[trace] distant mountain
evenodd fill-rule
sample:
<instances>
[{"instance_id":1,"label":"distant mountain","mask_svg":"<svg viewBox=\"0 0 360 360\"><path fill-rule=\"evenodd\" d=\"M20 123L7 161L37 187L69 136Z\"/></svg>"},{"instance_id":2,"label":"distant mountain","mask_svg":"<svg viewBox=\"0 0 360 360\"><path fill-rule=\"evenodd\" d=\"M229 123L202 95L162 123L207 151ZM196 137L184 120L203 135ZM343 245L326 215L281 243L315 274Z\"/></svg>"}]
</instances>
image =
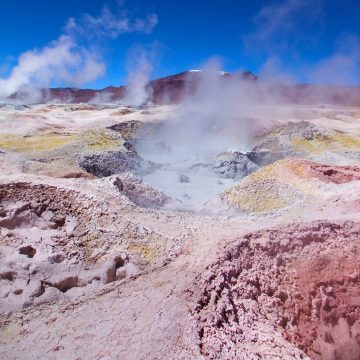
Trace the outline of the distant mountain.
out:
<instances>
[{"instance_id":1,"label":"distant mountain","mask_svg":"<svg viewBox=\"0 0 360 360\"><path fill-rule=\"evenodd\" d=\"M178 103L185 94L194 90L201 79L202 70L190 70L184 72L150 81L146 87L149 94L149 100L156 104ZM53 101L69 103L77 103L82 102L86 103L93 102L119 101L124 98L126 91L126 86L110 86L99 90L71 88L56 88L40 89L40 95L38 101L43 102ZM20 91L9 97L13 100L19 100L26 99L27 94ZM243 72L243 78L252 80L256 78L251 72ZM223 71L218 73L223 79L231 75L229 73Z\"/></svg>"},{"instance_id":2,"label":"distant mountain","mask_svg":"<svg viewBox=\"0 0 360 360\"><path fill-rule=\"evenodd\" d=\"M221 80L233 79L241 81L246 81L251 84L260 85L258 94L259 102L265 101L267 95L275 94L284 102L300 104L317 104L321 103L346 105L351 106L360 106L360 87L350 86L324 86L305 84L284 84L266 81L247 71L234 75L224 71L219 71L218 73ZM149 81L146 88L149 95L149 101L155 104L169 104L178 103L186 95L190 94L195 91L202 77L203 70L189 70L180 73ZM100 90L88 89L66 88L58 88L40 89L40 98L37 102L47 102L52 101L68 103L110 102L115 101L121 101L124 97L126 93L126 86L110 86ZM19 92L11 96L11 99L15 99L20 100L27 96Z\"/></svg>"},{"instance_id":3,"label":"distant mountain","mask_svg":"<svg viewBox=\"0 0 360 360\"><path fill-rule=\"evenodd\" d=\"M176 103L180 101L183 96L192 92L195 91L196 87L201 79L202 70L190 70L181 73L154 80L149 82L148 87L153 102L157 104ZM250 72L244 72L240 74L241 79L246 80L253 81L258 78ZM218 73L222 78L226 79L231 77L231 73L220 71Z\"/></svg>"}]
</instances>

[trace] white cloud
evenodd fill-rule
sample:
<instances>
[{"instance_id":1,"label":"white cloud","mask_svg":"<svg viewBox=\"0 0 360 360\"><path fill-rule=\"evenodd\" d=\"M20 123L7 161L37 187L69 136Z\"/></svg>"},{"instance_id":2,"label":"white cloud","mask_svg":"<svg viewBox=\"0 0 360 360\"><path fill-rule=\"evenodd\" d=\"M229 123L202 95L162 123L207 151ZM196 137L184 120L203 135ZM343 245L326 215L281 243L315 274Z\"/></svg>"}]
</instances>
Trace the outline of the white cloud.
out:
<instances>
[{"instance_id":1,"label":"white cloud","mask_svg":"<svg viewBox=\"0 0 360 360\"><path fill-rule=\"evenodd\" d=\"M79 36L90 38L108 38L115 39L120 35L126 33L137 32L150 33L158 23L158 19L156 14L150 14L144 19L137 18L133 20L124 13L120 15L115 15L109 8L104 7L99 17L95 17L89 14L84 14L79 21L73 18L69 19L65 27L66 31L74 36Z\"/></svg>"}]
</instances>

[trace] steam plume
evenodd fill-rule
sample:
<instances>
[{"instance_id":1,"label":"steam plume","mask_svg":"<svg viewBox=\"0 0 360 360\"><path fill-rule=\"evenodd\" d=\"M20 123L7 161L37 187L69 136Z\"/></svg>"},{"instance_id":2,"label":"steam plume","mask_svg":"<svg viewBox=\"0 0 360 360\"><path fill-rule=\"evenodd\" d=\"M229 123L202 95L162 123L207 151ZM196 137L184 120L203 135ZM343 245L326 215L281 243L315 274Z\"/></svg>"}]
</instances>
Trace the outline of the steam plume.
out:
<instances>
[{"instance_id":1,"label":"steam plume","mask_svg":"<svg viewBox=\"0 0 360 360\"><path fill-rule=\"evenodd\" d=\"M9 76L5 78L0 78L0 99L4 99L19 91L29 92L32 87L47 87L51 82L62 83L78 87L96 79L105 74L106 65L99 52L94 46L100 38L107 38L116 39L121 33L140 32L149 33L157 23L157 15L150 15L144 19L130 19L124 15L117 17L108 8L104 8L100 16L96 17L86 14L79 20L71 18L67 21L64 33L56 40L41 48L28 51L19 56L17 65L13 68Z\"/></svg>"},{"instance_id":2,"label":"steam plume","mask_svg":"<svg viewBox=\"0 0 360 360\"><path fill-rule=\"evenodd\" d=\"M129 72L128 72L126 92L123 101L124 104L134 106L139 106L143 104L148 100L151 95L149 92L151 90L147 86L150 79L150 76L153 70L153 66L151 61L148 57L154 57L154 55L142 49L134 48L130 53L128 62L128 66Z\"/></svg>"}]
</instances>

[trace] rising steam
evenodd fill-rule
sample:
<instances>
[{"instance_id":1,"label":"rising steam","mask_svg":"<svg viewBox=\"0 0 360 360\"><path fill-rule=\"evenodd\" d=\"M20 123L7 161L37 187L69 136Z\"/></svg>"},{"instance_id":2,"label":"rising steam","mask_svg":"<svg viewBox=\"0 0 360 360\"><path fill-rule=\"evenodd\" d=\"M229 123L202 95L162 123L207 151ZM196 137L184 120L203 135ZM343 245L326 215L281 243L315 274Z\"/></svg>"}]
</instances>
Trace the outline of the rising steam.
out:
<instances>
[{"instance_id":1,"label":"rising steam","mask_svg":"<svg viewBox=\"0 0 360 360\"><path fill-rule=\"evenodd\" d=\"M280 101L277 94L271 94L264 84L258 84L252 79L246 79L241 72L230 76L222 71L220 63L212 61L204 66L202 71L190 71L185 75L187 87L184 91L185 95L180 103L174 107L172 112L164 123L159 124L156 130L140 137L136 145L137 152L146 159L161 164L159 169L150 174L144 176L145 181L182 202L177 208L201 208L204 203L234 183L236 176L222 178L217 175L214 169L217 159L223 155L231 157L233 153L238 152L245 153L251 150L253 145L251 141L256 133L273 124L275 119L268 116L268 110L259 104L259 99L264 104L274 104Z\"/></svg>"},{"instance_id":2,"label":"rising steam","mask_svg":"<svg viewBox=\"0 0 360 360\"><path fill-rule=\"evenodd\" d=\"M59 39L41 49L26 52L19 57L18 64L13 69L9 77L5 79L0 79L0 98L6 98L23 88L31 86L46 86L53 80L72 84L78 86L95 79L104 74L105 68L105 64L97 59L96 55L79 46L72 37L63 34Z\"/></svg>"},{"instance_id":3,"label":"rising steam","mask_svg":"<svg viewBox=\"0 0 360 360\"><path fill-rule=\"evenodd\" d=\"M28 51L19 56L18 62L7 78L0 78L0 99L5 99L19 91L28 95L31 100L36 96L36 87L45 87L53 82L78 87L84 84L95 80L103 75L106 70L106 64L99 51L94 49L99 39L108 38L114 39L123 33L137 32L150 33L157 23L157 17L153 14L144 19L130 19L124 15L116 16L105 7L100 16L96 17L86 14L79 20L72 18L68 20L63 34L56 40L41 48Z\"/></svg>"},{"instance_id":4,"label":"rising steam","mask_svg":"<svg viewBox=\"0 0 360 360\"><path fill-rule=\"evenodd\" d=\"M135 49L130 53L129 58L127 84L125 95L124 99L122 101L124 104L137 107L144 104L148 100L151 95L149 86L147 87L153 67L148 59L149 55L145 50Z\"/></svg>"}]
</instances>

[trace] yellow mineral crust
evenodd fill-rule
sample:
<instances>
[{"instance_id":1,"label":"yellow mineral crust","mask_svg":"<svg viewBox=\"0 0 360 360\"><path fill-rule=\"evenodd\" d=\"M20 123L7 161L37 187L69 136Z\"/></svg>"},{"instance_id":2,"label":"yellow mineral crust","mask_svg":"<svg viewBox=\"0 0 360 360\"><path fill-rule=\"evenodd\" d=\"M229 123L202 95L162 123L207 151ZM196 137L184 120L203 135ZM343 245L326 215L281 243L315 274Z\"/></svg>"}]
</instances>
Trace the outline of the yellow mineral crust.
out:
<instances>
[{"instance_id":1,"label":"yellow mineral crust","mask_svg":"<svg viewBox=\"0 0 360 360\"><path fill-rule=\"evenodd\" d=\"M308 177L302 163L295 159L288 159L284 160L280 160L270 165L264 167L243 179L239 184L222 193L222 198L231 206L245 211L256 212L268 212L284 208L304 199L312 196L316 191L316 185L310 181L308 181Z\"/></svg>"},{"instance_id":2,"label":"yellow mineral crust","mask_svg":"<svg viewBox=\"0 0 360 360\"><path fill-rule=\"evenodd\" d=\"M109 133L105 131L100 131L92 130L84 133L82 136L86 145L88 149L94 151L99 150L106 151L118 149L122 144L124 142L120 140Z\"/></svg>"},{"instance_id":3,"label":"yellow mineral crust","mask_svg":"<svg viewBox=\"0 0 360 360\"><path fill-rule=\"evenodd\" d=\"M73 142L77 139L77 135L67 134L53 134L38 135L32 136L21 136L9 134L0 134L0 148L16 152L32 152L50 150Z\"/></svg>"},{"instance_id":4,"label":"yellow mineral crust","mask_svg":"<svg viewBox=\"0 0 360 360\"><path fill-rule=\"evenodd\" d=\"M351 150L356 151L360 151L360 140L358 137L354 136L344 133L336 133L329 135L319 135L313 139L295 138L291 141L293 146L296 150L303 150L311 154L315 155L319 155L327 151Z\"/></svg>"}]
</instances>

